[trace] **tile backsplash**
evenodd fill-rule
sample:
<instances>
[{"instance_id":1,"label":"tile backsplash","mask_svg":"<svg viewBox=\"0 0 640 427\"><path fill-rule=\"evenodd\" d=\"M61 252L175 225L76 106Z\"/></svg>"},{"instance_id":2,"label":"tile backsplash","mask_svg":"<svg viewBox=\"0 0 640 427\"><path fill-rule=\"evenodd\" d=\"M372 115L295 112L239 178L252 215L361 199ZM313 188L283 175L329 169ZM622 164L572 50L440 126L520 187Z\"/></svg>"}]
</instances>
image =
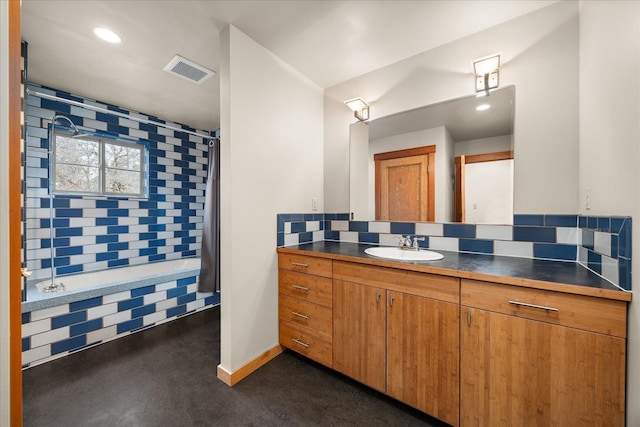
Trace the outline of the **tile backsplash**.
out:
<instances>
[{"instance_id":1,"label":"tile backsplash","mask_svg":"<svg viewBox=\"0 0 640 427\"><path fill-rule=\"evenodd\" d=\"M438 250L553 260L558 261L577 262L625 290L631 290L631 217L587 217L575 215L514 215L514 225L487 225L481 224L362 221L350 221L347 213L333 214L281 214L277 216L278 229L277 246L287 246L322 240L350 242L388 246L397 245L399 235L425 237L419 243L421 247Z\"/></svg>"}]
</instances>

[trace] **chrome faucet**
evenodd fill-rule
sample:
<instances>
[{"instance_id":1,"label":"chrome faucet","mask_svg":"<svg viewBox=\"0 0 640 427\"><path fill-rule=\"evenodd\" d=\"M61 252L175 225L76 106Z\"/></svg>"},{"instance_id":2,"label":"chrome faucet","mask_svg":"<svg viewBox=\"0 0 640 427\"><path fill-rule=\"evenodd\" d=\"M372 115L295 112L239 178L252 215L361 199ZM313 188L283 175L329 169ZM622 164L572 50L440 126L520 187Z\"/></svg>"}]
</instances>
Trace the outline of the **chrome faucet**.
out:
<instances>
[{"instance_id":1,"label":"chrome faucet","mask_svg":"<svg viewBox=\"0 0 640 427\"><path fill-rule=\"evenodd\" d=\"M407 236L401 235L399 238L399 244L398 248L402 250L419 250L419 241L424 241L425 239L424 237L420 238L416 237L414 237L412 242L412 237L408 235Z\"/></svg>"}]
</instances>

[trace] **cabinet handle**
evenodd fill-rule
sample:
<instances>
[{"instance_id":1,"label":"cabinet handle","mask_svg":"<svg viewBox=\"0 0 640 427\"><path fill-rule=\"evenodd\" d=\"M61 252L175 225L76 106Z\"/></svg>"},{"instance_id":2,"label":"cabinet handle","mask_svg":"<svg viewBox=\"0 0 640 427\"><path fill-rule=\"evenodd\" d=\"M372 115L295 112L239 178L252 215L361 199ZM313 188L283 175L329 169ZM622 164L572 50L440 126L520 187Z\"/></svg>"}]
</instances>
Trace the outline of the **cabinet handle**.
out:
<instances>
[{"instance_id":1,"label":"cabinet handle","mask_svg":"<svg viewBox=\"0 0 640 427\"><path fill-rule=\"evenodd\" d=\"M308 268L309 266L309 264L296 262L292 262L291 264L298 267Z\"/></svg>"},{"instance_id":2,"label":"cabinet handle","mask_svg":"<svg viewBox=\"0 0 640 427\"><path fill-rule=\"evenodd\" d=\"M380 299L380 295L381 296L379 291L376 291L376 303L378 303Z\"/></svg>"},{"instance_id":3,"label":"cabinet handle","mask_svg":"<svg viewBox=\"0 0 640 427\"><path fill-rule=\"evenodd\" d=\"M306 315L293 311L292 314L298 317L304 318L304 319L308 320L310 316Z\"/></svg>"},{"instance_id":4,"label":"cabinet handle","mask_svg":"<svg viewBox=\"0 0 640 427\"><path fill-rule=\"evenodd\" d=\"M292 339L293 342L302 346L306 348L308 348L311 346L307 343L305 343L297 339Z\"/></svg>"},{"instance_id":5,"label":"cabinet handle","mask_svg":"<svg viewBox=\"0 0 640 427\"><path fill-rule=\"evenodd\" d=\"M390 295L390 304L392 307L394 300L394 296L392 295Z\"/></svg>"},{"instance_id":6,"label":"cabinet handle","mask_svg":"<svg viewBox=\"0 0 640 427\"><path fill-rule=\"evenodd\" d=\"M467 314L467 323L469 327L471 324L471 313L468 309Z\"/></svg>"},{"instance_id":7,"label":"cabinet handle","mask_svg":"<svg viewBox=\"0 0 640 427\"><path fill-rule=\"evenodd\" d=\"M522 306L532 308L540 309L548 311L558 312L560 310L557 308L533 304L516 301L510 300L509 303L510 304L518 306Z\"/></svg>"},{"instance_id":8,"label":"cabinet handle","mask_svg":"<svg viewBox=\"0 0 640 427\"><path fill-rule=\"evenodd\" d=\"M308 287L304 287L299 285L291 285L293 288L304 291L309 291L309 288Z\"/></svg>"}]
</instances>

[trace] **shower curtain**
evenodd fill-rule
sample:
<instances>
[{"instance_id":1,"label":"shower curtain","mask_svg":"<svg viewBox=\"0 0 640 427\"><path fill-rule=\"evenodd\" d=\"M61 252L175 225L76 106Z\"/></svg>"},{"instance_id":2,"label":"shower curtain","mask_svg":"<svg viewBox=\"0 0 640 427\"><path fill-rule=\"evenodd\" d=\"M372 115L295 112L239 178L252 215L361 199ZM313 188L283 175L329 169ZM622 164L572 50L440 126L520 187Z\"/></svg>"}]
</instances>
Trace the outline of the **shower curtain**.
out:
<instances>
[{"instance_id":1,"label":"shower curtain","mask_svg":"<svg viewBox=\"0 0 640 427\"><path fill-rule=\"evenodd\" d=\"M208 173L205 194L204 219L201 254L201 268L198 287L198 292L216 292L220 290L220 260L219 251L220 247L219 232L219 224L220 214L219 204L220 199L219 176L220 144L219 138L215 138L209 142L208 161Z\"/></svg>"}]
</instances>

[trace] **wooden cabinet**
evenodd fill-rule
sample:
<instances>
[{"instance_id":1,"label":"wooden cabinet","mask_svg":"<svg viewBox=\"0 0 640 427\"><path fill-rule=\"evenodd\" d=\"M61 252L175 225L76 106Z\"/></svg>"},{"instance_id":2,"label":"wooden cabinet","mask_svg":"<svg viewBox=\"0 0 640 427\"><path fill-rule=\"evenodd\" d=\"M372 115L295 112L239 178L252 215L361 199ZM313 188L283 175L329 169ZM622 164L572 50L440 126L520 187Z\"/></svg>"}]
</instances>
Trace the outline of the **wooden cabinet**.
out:
<instances>
[{"instance_id":1,"label":"wooden cabinet","mask_svg":"<svg viewBox=\"0 0 640 427\"><path fill-rule=\"evenodd\" d=\"M334 369L363 383L381 392L385 392L386 325L386 293L384 289L338 280L334 280Z\"/></svg>"},{"instance_id":2,"label":"wooden cabinet","mask_svg":"<svg viewBox=\"0 0 640 427\"><path fill-rule=\"evenodd\" d=\"M281 344L452 425L469 426L539 426L624 425L627 301L574 294L565 288L551 290L470 280L467 273L459 272L466 279L347 261L288 252L279 255L279 328Z\"/></svg>"},{"instance_id":3,"label":"wooden cabinet","mask_svg":"<svg viewBox=\"0 0 640 427\"><path fill-rule=\"evenodd\" d=\"M399 292L388 291L387 326L387 394L411 406L453 425L458 425L459 367L459 305Z\"/></svg>"},{"instance_id":4,"label":"wooden cabinet","mask_svg":"<svg viewBox=\"0 0 640 427\"><path fill-rule=\"evenodd\" d=\"M279 340L281 345L291 349L331 368L333 364L333 308L332 261L326 259L296 255L280 254L279 260Z\"/></svg>"},{"instance_id":5,"label":"wooden cabinet","mask_svg":"<svg viewBox=\"0 0 640 427\"><path fill-rule=\"evenodd\" d=\"M405 403L455 426L458 422L459 370L459 306L457 302L458 280L431 275L415 274L400 270L370 266L363 269L361 265L335 261L334 266L334 280L334 368L351 377ZM455 302L442 301L422 295L444 295Z\"/></svg>"},{"instance_id":6,"label":"wooden cabinet","mask_svg":"<svg viewBox=\"0 0 640 427\"><path fill-rule=\"evenodd\" d=\"M589 297L464 280L461 285L461 310L460 426L556 425L560 426L601 425L624 426L626 303Z\"/></svg>"}]
</instances>

